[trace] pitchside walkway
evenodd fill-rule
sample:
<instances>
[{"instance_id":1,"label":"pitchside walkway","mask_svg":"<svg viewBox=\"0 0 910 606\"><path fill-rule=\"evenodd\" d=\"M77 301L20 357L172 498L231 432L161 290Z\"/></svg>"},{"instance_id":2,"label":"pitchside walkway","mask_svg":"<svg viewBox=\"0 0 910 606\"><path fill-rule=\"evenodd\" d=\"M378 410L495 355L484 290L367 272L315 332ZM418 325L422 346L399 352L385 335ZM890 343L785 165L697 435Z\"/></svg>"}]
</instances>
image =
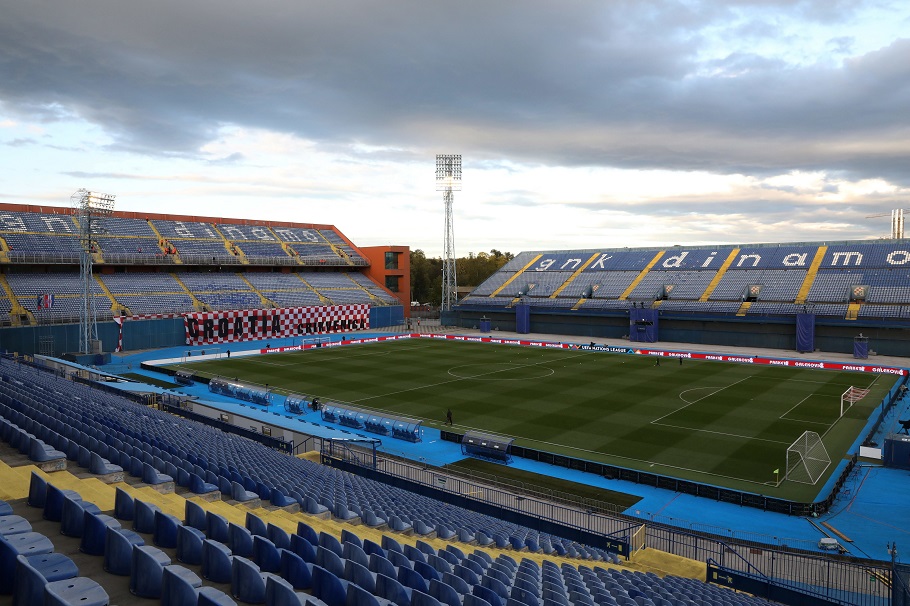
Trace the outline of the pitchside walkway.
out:
<instances>
[{"instance_id":1,"label":"pitchside walkway","mask_svg":"<svg viewBox=\"0 0 910 606\"><path fill-rule=\"evenodd\" d=\"M838 540L852 555L883 560L889 558L885 545L893 541L906 546L910 533L910 472L884 468L873 462L858 464L829 513L813 520L776 514L640 485L620 480L611 480L569 469L517 458L511 466L523 470L640 496L642 500L624 513L641 518L748 540L758 540L806 548L827 535ZM228 398L211 394L203 385L180 389L220 408L276 425L322 437L351 437L349 433L321 421L316 413L301 416L304 421L284 416L279 404L267 411L258 407L243 406ZM387 438L379 449L387 453L440 466L463 459L459 445L440 440L438 429L427 426L421 443L414 444ZM701 346L679 343L660 342L646 345L648 349L682 352L718 353L765 357L782 357L807 361L856 362L851 355L834 353L799 354L793 351L725 346ZM258 350L262 343L235 344L228 346L183 347L115 356L115 362L103 369L115 372L130 372L161 379L163 375L138 369L142 361L181 356L192 350L194 358L204 349L207 356L218 356L229 348L236 354L243 349ZM524 335L495 331L490 336L509 339L530 339L564 343L589 344L592 339L566 335ZM908 358L872 355L864 364L901 367L910 366ZM899 408L886 419L884 427L895 427L896 419L909 417L910 399L905 399ZM596 338L596 344L630 347L628 340ZM299 339L271 340L271 347L299 344ZM366 337L390 333L371 332L345 336ZM477 331L456 330L458 334L480 335ZM437 327L421 326L421 332L434 332ZM426 422L441 424L441 419Z\"/></svg>"}]
</instances>

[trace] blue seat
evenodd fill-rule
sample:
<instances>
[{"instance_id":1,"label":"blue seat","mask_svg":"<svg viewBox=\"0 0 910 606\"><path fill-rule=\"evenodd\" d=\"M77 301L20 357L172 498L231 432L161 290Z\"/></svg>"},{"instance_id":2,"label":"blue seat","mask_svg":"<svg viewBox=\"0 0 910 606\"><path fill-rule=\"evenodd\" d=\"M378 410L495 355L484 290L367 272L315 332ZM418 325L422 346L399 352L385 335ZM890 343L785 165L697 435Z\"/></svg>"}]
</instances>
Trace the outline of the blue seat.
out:
<instances>
[{"instance_id":1,"label":"blue seat","mask_svg":"<svg viewBox=\"0 0 910 606\"><path fill-rule=\"evenodd\" d=\"M304 510L308 513L314 515L320 515L325 513L329 511L327 507L318 503L316 500L311 497L306 497L303 506Z\"/></svg>"},{"instance_id":2,"label":"blue seat","mask_svg":"<svg viewBox=\"0 0 910 606\"><path fill-rule=\"evenodd\" d=\"M45 520L60 522L62 519L64 500L67 496L74 500L81 500L81 496L73 490L62 490L51 484L47 484L47 488L43 514Z\"/></svg>"},{"instance_id":3,"label":"blue seat","mask_svg":"<svg viewBox=\"0 0 910 606\"><path fill-rule=\"evenodd\" d=\"M0 536L0 594L10 594L13 590L13 584L15 577L16 557L20 555L29 556L53 553L53 545L48 537L36 532L26 532L7 536Z\"/></svg>"},{"instance_id":4,"label":"blue seat","mask_svg":"<svg viewBox=\"0 0 910 606\"><path fill-rule=\"evenodd\" d=\"M271 575L266 579L265 594L265 604L268 606L305 606L309 603L305 595L298 595L295 591L291 583L280 577Z\"/></svg>"},{"instance_id":5,"label":"blue seat","mask_svg":"<svg viewBox=\"0 0 910 606\"><path fill-rule=\"evenodd\" d=\"M209 539L223 543L227 543L229 539L229 528L227 519L220 515L207 510L206 516L207 527L206 534Z\"/></svg>"},{"instance_id":6,"label":"blue seat","mask_svg":"<svg viewBox=\"0 0 910 606\"><path fill-rule=\"evenodd\" d=\"M367 555L376 554L386 558L386 551L379 545L372 541L368 539L363 539L363 549Z\"/></svg>"},{"instance_id":7,"label":"blue seat","mask_svg":"<svg viewBox=\"0 0 910 606\"><path fill-rule=\"evenodd\" d=\"M35 437L30 437L28 444L28 456L31 461L38 462L47 462L66 458L66 453L58 450L47 444L41 440Z\"/></svg>"},{"instance_id":8,"label":"blue seat","mask_svg":"<svg viewBox=\"0 0 910 606\"><path fill-rule=\"evenodd\" d=\"M89 468L90 473L98 475L105 475L123 472L123 468L121 466L113 464L96 453L91 453Z\"/></svg>"},{"instance_id":9,"label":"blue seat","mask_svg":"<svg viewBox=\"0 0 910 606\"><path fill-rule=\"evenodd\" d=\"M177 527L177 533L176 556L177 560L183 563L193 565L199 565L202 561L202 549L203 543L206 537L201 530L185 525L181 525Z\"/></svg>"},{"instance_id":10,"label":"blue seat","mask_svg":"<svg viewBox=\"0 0 910 606\"><path fill-rule=\"evenodd\" d=\"M466 558L461 561L461 565L466 568L470 568L472 572L478 576L478 577L482 577L485 570L484 567L469 558Z\"/></svg>"},{"instance_id":11,"label":"blue seat","mask_svg":"<svg viewBox=\"0 0 910 606\"><path fill-rule=\"evenodd\" d=\"M354 584L349 584L346 599L346 606L391 606L391 602L382 598L378 598L373 595L364 589Z\"/></svg>"},{"instance_id":12,"label":"blue seat","mask_svg":"<svg viewBox=\"0 0 910 606\"><path fill-rule=\"evenodd\" d=\"M80 538L83 533L85 513L99 514L100 510L95 504L83 501L81 499L75 500L69 497L64 497L63 504L60 533L66 536Z\"/></svg>"},{"instance_id":13,"label":"blue seat","mask_svg":"<svg viewBox=\"0 0 910 606\"><path fill-rule=\"evenodd\" d=\"M280 549L280 575L292 585L294 589L305 590L310 589L312 585L312 564L308 564L301 556L287 549Z\"/></svg>"},{"instance_id":14,"label":"blue seat","mask_svg":"<svg viewBox=\"0 0 910 606\"><path fill-rule=\"evenodd\" d=\"M393 550L387 551L387 559L389 559L396 568L403 567L409 568L413 568L412 562L402 553Z\"/></svg>"},{"instance_id":15,"label":"blue seat","mask_svg":"<svg viewBox=\"0 0 910 606\"><path fill-rule=\"evenodd\" d=\"M151 485L158 485L174 481L174 478L168 475L161 473L154 467L148 463L143 463L141 476L144 483Z\"/></svg>"},{"instance_id":16,"label":"blue seat","mask_svg":"<svg viewBox=\"0 0 910 606\"><path fill-rule=\"evenodd\" d=\"M413 565L414 567L414 571L422 576L428 583L433 580L441 580L441 574L434 568L425 562L419 561L415 561Z\"/></svg>"},{"instance_id":17,"label":"blue seat","mask_svg":"<svg viewBox=\"0 0 910 606\"><path fill-rule=\"evenodd\" d=\"M336 576L342 578L344 574L344 562L341 557L334 552L320 545L316 549L316 565L321 566Z\"/></svg>"},{"instance_id":18,"label":"blue seat","mask_svg":"<svg viewBox=\"0 0 910 606\"><path fill-rule=\"evenodd\" d=\"M314 565L312 571L312 593L321 600L328 606L346 606L346 598L348 583L340 579L335 575L318 565Z\"/></svg>"},{"instance_id":19,"label":"blue seat","mask_svg":"<svg viewBox=\"0 0 910 606\"><path fill-rule=\"evenodd\" d=\"M343 549L341 544L335 536L322 531L319 536L318 545L330 550L340 557L343 555Z\"/></svg>"},{"instance_id":20,"label":"blue seat","mask_svg":"<svg viewBox=\"0 0 910 606\"><path fill-rule=\"evenodd\" d=\"M21 516L15 515L7 515L3 516L0 516L0 535L10 535L23 533L24 532L32 532L32 526L26 519Z\"/></svg>"},{"instance_id":21,"label":"blue seat","mask_svg":"<svg viewBox=\"0 0 910 606\"><path fill-rule=\"evenodd\" d=\"M406 587L420 591L427 594L429 590L426 580L418 573L409 567L400 566L398 569L398 575L397 580Z\"/></svg>"},{"instance_id":22,"label":"blue seat","mask_svg":"<svg viewBox=\"0 0 910 606\"><path fill-rule=\"evenodd\" d=\"M427 563L441 574L452 573L453 569L453 565L437 555L427 555Z\"/></svg>"},{"instance_id":23,"label":"blue seat","mask_svg":"<svg viewBox=\"0 0 910 606\"><path fill-rule=\"evenodd\" d=\"M182 526L181 521L175 516L157 510L154 514L154 522L153 543L157 546L163 548L173 548L177 547L177 538L178 528Z\"/></svg>"},{"instance_id":24,"label":"blue seat","mask_svg":"<svg viewBox=\"0 0 910 606\"><path fill-rule=\"evenodd\" d=\"M229 548L222 543L211 539L206 539L203 543L202 552L201 575L206 579L216 583L230 583L232 566L231 567L232 554Z\"/></svg>"},{"instance_id":25,"label":"blue seat","mask_svg":"<svg viewBox=\"0 0 910 606\"><path fill-rule=\"evenodd\" d=\"M197 596L198 601L195 606L237 606L235 601L228 595L221 591L211 586L204 586L199 589Z\"/></svg>"},{"instance_id":26,"label":"blue seat","mask_svg":"<svg viewBox=\"0 0 910 606\"><path fill-rule=\"evenodd\" d=\"M456 565L460 565L461 561L455 554L449 551L445 550L440 550L437 556L443 559L450 564L454 566Z\"/></svg>"},{"instance_id":27,"label":"blue seat","mask_svg":"<svg viewBox=\"0 0 910 606\"><path fill-rule=\"evenodd\" d=\"M276 573L280 572L280 555L278 549L273 543L263 536L253 535L253 561L259 566L261 571L265 572Z\"/></svg>"},{"instance_id":28,"label":"blue seat","mask_svg":"<svg viewBox=\"0 0 910 606\"><path fill-rule=\"evenodd\" d=\"M442 573L442 582L452 587L455 591L461 595L465 595L471 592L471 586L462 578L457 576L453 573Z\"/></svg>"},{"instance_id":29,"label":"blue seat","mask_svg":"<svg viewBox=\"0 0 910 606\"><path fill-rule=\"evenodd\" d=\"M510 597L509 592L509 587L504 584L500 581L490 576L485 576L481 578L480 587L493 592L498 597L501 602L505 602ZM484 595L478 595L485 599L493 604L494 601ZM477 587L475 587L475 595L477 595Z\"/></svg>"},{"instance_id":30,"label":"blue seat","mask_svg":"<svg viewBox=\"0 0 910 606\"><path fill-rule=\"evenodd\" d=\"M266 577L253 562L242 556L234 556L232 560L231 577L231 592L233 596L242 602L257 604L265 603L265 593Z\"/></svg>"},{"instance_id":31,"label":"blue seat","mask_svg":"<svg viewBox=\"0 0 910 606\"><path fill-rule=\"evenodd\" d=\"M204 532L208 529L206 511L202 506L195 502L190 500L185 500L185 516L184 525L189 526Z\"/></svg>"},{"instance_id":32,"label":"blue seat","mask_svg":"<svg viewBox=\"0 0 910 606\"><path fill-rule=\"evenodd\" d=\"M397 516L393 515L388 519L389 528L396 532L409 532L412 528L412 524L403 521Z\"/></svg>"},{"instance_id":33,"label":"blue seat","mask_svg":"<svg viewBox=\"0 0 910 606\"><path fill-rule=\"evenodd\" d=\"M290 534L279 526L269 523L268 522L266 536L277 548L290 549Z\"/></svg>"},{"instance_id":34,"label":"blue seat","mask_svg":"<svg viewBox=\"0 0 910 606\"><path fill-rule=\"evenodd\" d=\"M306 562L312 564L316 563L316 551L312 544L305 538L297 534L293 534L291 537L291 551L298 555Z\"/></svg>"},{"instance_id":35,"label":"blue seat","mask_svg":"<svg viewBox=\"0 0 910 606\"><path fill-rule=\"evenodd\" d=\"M94 514L89 511L84 511L83 532L80 544L80 551L89 555L103 555L105 550L107 530L109 528L121 529L121 525L119 521L112 517L104 514Z\"/></svg>"},{"instance_id":36,"label":"blue seat","mask_svg":"<svg viewBox=\"0 0 910 606\"><path fill-rule=\"evenodd\" d=\"M416 534L423 536L430 534L436 530L435 526L425 523L424 521L416 518L413 522L413 529Z\"/></svg>"},{"instance_id":37,"label":"blue seat","mask_svg":"<svg viewBox=\"0 0 910 606\"><path fill-rule=\"evenodd\" d=\"M161 598L163 568L171 564L171 560L166 553L153 546L144 545L135 547L132 552L130 576L130 592L138 597L151 598Z\"/></svg>"},{"instance_id":38,"label":"blue seat","mask_svg":"<svg viewBox=\"0 0 910 606\"><path fill-rule=\"evenodd\" d=\"M370 571L367 567L350 560L345 560L344 565L344 571L343 578L348 581L355 584L371 593L375 593L375 583L376 575Z\"/></svg>"},{"instance_id":39,"label":"blue seat","mask_svg":"<svg viewBox=\"0 0 910 606\"><path fill-rule=\"evenodd\" d=\"M270 496L270 501L273 506L280 507L286 507L297 503L297 501L285 494L280 490L276 488L272 488Z\"/></svg>"},{"instance_id":40,"label":"blue seat","mask_svg":"<svg viewBox=\"0 0 910 606\"><path fill-rule=\"evenodd\" d=\"M103 587L95 581L86 577L76 577L71 579L57 581L45 584L44 597L44 606L108 606L110 598Z\"/></svg>"},{"instance_id":41,"label":"blue seat","mask_svg":"<svg viewBox=\"0 0 910 606\"><path fill-rule=\"evenodd\" d=\"M145 464L142 459L138 458L135 455L130 457L129 467L124 467L124 469L128 469L128 473L132 476L141 478L143 475L144 466Z\"/></svg>"},{"instance_id":42,"label":"blue seat","mask_svg":"<svg viewBox=\"0 0 910 606\"><path fill-rule=\"evenodd\" d=\"M219 490L218 485L210 483L204 481L203 478L196 474L190 474L189 479L189 489L196 494L207 494Z\"/></svg>"},{"instance_id":43,"label":"blue seat","mask_svg":"<svg viewBox=\"0 0 910 606\"><path fill-rule=\"evenodd\" d=\"M459 565L453 566L453 574L465 580L470 585L477 585L480 581L480 576L473 570L465 566Z\"/></svg>"},{"instance_id":44,"label":"blue seat","mask_svg":"<svg viewBox=\"0 0 910 606\"><path fill-rule=\"evenodd\" d=\"M239 502L246 502L259 499L259 495L254 492L246 490L241 483L235 481L231 483L231 498ZM264 594L264 586L263 588L263 596Z\"/></svg>"},{"instance_id":45,"label":"blue seat","mask_svg":"<svg viewBox=\"0 0 910 606\"><path fill-rule=\"evenodd\" d=\"M44 588L47 583L61 580L70 579L78 576L78 568L70 558L57 552L39 555L27 556L20 555L16 557L15 582L13 603L19 605L43 604L44 598Z\"/></svg>"},{"instance_id":46,"label":"blue seat","mask_svg":"<svg viewBox=\"0 0 910 606\"><path fill-rule=\"evenodd\" d=\"M377 554L375 553L369 555L369 565L368 567L370 571L379 574L383 574L392 578L397 578L397 570L394 566L388 559Z\"/></svg>"},{"instance_id":47,"label":"blue seat","mask_svg":"<svg viewBox=\"0 0 910 606\"><path fill-rule=\"evenodd\" d=\"M134 500L130 494L118 486L115 491L115 498L114 517L123 521L132 521L135 516L135 507Z\"/></svg>"},{"instance_id":48,"label":"blue seat","mask_svg":"<svg viewBox=\"0 0 910 606\"><path fill-rule=\"evenodd\" d=\"M229 523L228 528L228 538L227 545L231 550L233 555L248 558L252 556L253 550L253 541L252 536L248 530L242 526L233 523Z\"/></svg>"},{"instance_id":49,"label":"blue seat","mask_svg":"<svg viewBox=\"0 0 910 606\"><path fill-rule=\"evenodd\" d=\"M266 537L268 536L267 527L266 523L262 519L251 512L247 511L245 519L245 527L249 530L252 535Z\"/></svg>"},{"instance_id":50,"label":"blue seat","mask_svg":"<svg viewBox=\"0 0 910 606\"><path fill-rule=\"evenodd\" d=\"M491 604L485 600L477 596L470 594L466 594L464 598L462 606L491 606Z\"/></svg>"},{"instance_id":51,"label":"blue seat","mask_svg":"<svg viewBox=\"0 0 910 606\"><path fill-rule=\"evenodd\" d=\"M160 508L154 504L135 499L134 502L134 509L133 530L140 533L147 534L153 534L155 527L155 512L160 511Z\"/></svg>"},{"instance_id":52,"label":"blue seat","mask_svg":"<svg viewBox=\"0 0 910 606\"><path fill-rule=\"evenodd\" d=\"M416 547L409 544L403 545L404 555L410 560L414 562L421 562L426 563L426 554Z\"/></svg>"},{"instance_id":53,"label":"blue seat","mask_svg":"<svg viewBox=\"0 0 910 606\"><path fill-rule=\"evenodd\" d=\"M519 604L523 604L526 606L540 606L540 599L533 593L523 589L513 588L510 598L506 602L506 606Z\"/></svg>"},{"instance_id":54,"label":"blue seat","mask_svg":"<svg viewBox=\"0 0 910 606\"><path fill-rule=\"evenodd\" d=\"M306 539L315 548L319 543L319 536L309 525L301 521L298 524L296 533Z\"/></svg>"},{"instance_id":55,"label":"blue seat","mask_svg":"<svg viewBox=\"0 0 910 606\"><path fill-rule=\"evenodd\" d=\"M202 581L193 571L178 565L169 565L164 567L162 575L161 606L175 606L194 605L198 600L198 590L202 585Z\"/></svg>"},{"instance_id":56,"label":"blue seat","mask_svg":"<svg viewBox=\"0 0 910 606\"><path fill-rule=\"evenodd\" d=\"M395 551L403 554L403 549L399 543L393 538L386 535L382 535L381 542L381 546L384 550L389 551Z\"/></svg>"},{"instance_id":57,"label":"blue seat","mask_svg":"<svg viewBox=\"0 0 910 606\"><path fill-rule=\"evenodd\" d=\"M376 583L375 594L378 596L388 600L399 606L410 606L410 599L411 589L401 584L398 580L379 573L376 578Z\"/></svg>"},{"instance_id":58,"label":"blue seat","mask_svg":"<svg viewBox=\"0 0 910 606\"><path fill-rule=\"evenodd\" d=\"M13 514L12 506L8 503L0 499L0 516L11 515Z\"/></svg>"},{"instance_id":59,"label":"blue seat","mask_svg":"<svg viewBox=\"0 0 910 606\"><path fill-rule=\"evenodd\" d=\"M135 532L128 530L109 527L106 532L104 556L104 570L112 574L123 576L127 576L131 574L132 552L134 547L144 545L144 540Z\"/></svg>"},{"instance_id":60,"label":"blue seat","mask_svg":"<svg viewBox=\"0 0 910 606\"><path fill-rule=\"evenodd\" d=\"M438 599L426 593L414 590L411 594L411 606L443 606Z\"/></svg>"},{"instance_id":61,"label":"blue seat","mask_svg":"<svg viewBox=\"0 0 910 606\"><path fill-rule=\"evenodd\" d=\"M369 566L369 557L363 550L363 549L354 543L344 542L342 546L343 549L342 556L345 560L352 560L368 568Z\"/></svg>"},{"instance_id":62,"label":"blue seat","mask_svg":"<svg viewBox=\"0 0 910 606\"><path fill-rule=\"evenodd\" d=\"M363 524L369 527L373 528L381 526L387 523L386 520L379 517L372 511L368 509L364 509L362 513L361 517Z\"/></svg>"}]
</instances>

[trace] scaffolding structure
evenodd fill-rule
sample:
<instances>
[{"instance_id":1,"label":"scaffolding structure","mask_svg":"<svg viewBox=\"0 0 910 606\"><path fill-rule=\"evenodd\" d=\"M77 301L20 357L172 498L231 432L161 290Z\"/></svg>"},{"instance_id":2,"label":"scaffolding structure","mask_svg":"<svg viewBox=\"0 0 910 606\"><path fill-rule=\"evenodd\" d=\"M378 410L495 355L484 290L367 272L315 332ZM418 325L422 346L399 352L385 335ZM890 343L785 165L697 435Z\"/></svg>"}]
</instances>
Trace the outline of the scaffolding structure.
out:
<instances>
[{"instance_id":1,"label":"scaffolding structure","mask_svg":"<svg viewBox=\"0 0 910 606\"><path fill-rule=\"evenodd\" d=\"M461 155L449 155L437 154L436 159L436 177L437 191L443 191L445 211L445 236L443 262L442 291L441 311L451 311L452 307L457 301L457 282L454 243L453 209L454 191L460 191L462 174Z\"/></svg>"},{"instance_id":2,"label":"scaffolding structure","mask_svg":"<svg viewBox=\"0 0 910 606\"><path fill-rule=\"evenodd\" d=\"M84 354L101 353L101 343L98 337L97 318L92 271L94 256L100 248L96 239L98 235L104 233L103 219L113 213L115 201L115 195L103 194L80 189L71 196L71 203L79 225L80 257L80 271L82 283L82 297L80 313L79 352Z\"/></svg>"}]
</instances>

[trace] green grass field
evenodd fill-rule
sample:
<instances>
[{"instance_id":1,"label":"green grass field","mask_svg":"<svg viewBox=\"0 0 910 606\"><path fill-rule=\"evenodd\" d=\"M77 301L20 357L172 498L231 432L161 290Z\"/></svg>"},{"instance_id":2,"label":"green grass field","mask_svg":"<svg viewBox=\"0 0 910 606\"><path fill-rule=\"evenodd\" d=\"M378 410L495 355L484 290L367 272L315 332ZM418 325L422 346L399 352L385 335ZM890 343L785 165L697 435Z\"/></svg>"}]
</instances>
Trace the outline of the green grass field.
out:
<instances>
[{"instance_id":1,"label":"green grass field","mask_svg":"<svg viewBox=\"0 0 910 606\"><path fill-rule=\"evenodd\" d=\"M333 401L425 419L425 425L441 427L447 407L452 409L457 430L476 429L515 437L518 444L562 454L794 500L813 500L821 487L786 481L775 487L775 469L784 469L787 447L807 429L822 435L834 468L860 432L870 414L895 382L891 376L689 360L664 360L656 367L654 357L421 339L217 360L181 365L205 376L224 375L293 392L316 395L324 403ZM851 385L871 389L871 393L839 419L841 394Z\"/></svg>"}]
</instances>

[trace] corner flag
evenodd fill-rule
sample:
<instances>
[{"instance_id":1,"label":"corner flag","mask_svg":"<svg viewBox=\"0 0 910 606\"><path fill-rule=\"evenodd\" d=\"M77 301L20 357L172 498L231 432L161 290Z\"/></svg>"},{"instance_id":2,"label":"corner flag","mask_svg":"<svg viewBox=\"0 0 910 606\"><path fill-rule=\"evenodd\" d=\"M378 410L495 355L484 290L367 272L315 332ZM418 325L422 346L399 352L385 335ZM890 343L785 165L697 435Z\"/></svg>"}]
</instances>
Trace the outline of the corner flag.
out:
<instances>
[{"instance_id":1,"label":"corner flag","mask_svg":"<svg viewBox=\"0 0 910 606\"><path fill-rule=\"evenodd\" d=\"M776 469L771 473L779 474L779 468L778 468Z\"/></svg>"}]
</instances>

